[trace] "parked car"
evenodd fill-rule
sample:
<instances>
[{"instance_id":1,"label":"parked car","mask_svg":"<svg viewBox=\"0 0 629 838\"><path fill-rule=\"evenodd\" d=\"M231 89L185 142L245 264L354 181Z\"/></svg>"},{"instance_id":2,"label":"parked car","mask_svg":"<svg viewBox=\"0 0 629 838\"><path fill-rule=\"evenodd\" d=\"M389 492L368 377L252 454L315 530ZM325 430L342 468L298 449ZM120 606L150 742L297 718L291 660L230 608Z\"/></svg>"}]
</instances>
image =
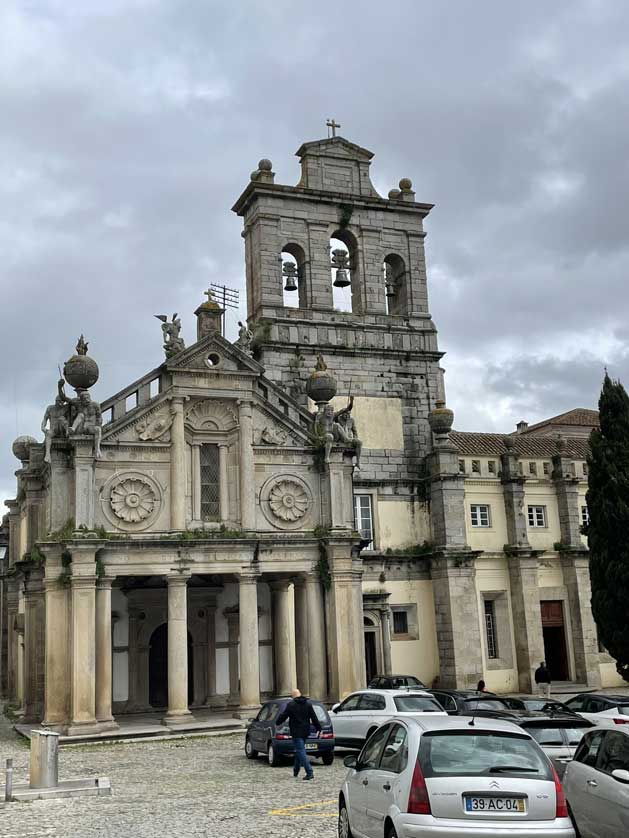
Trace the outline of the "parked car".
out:
<instances>
[{"instance_id":1,"label":"parked car","mask_svg":"<svg viewBox=\"0 0 629 838\"><path fill-rule=\"evenodd\" d=\"M567 766L564 781L569 810L581 838L613 838L629 835L629 727L595 727L585 734L578 748L573 761Z\"/></svg>"},{"instance_id":2,"label":"parked car","mask_svg":"<svg viewBox=\"0 0 629 838\"><path fill-rule=\"evenodd\" d=\"M616 725L629 724L629 695L624 695L589 693L583 693L565 702L571 710L599 725L612 726Z\"/></svg>"},{"instance_id":3,"label":"parked car","mask_svg":"<svg viewBox=\"0 0 629 838\"><path fill-rule=\"evenodd\" d=\"M433 697L425 691L374 690L370 689L350 694L344 701L332 707L335 741L338 746L361 748L365 741L378 726L396 714L410 713L419 714L429 713L445 716L445 711Z\"/></svg>"},{"instance_id":4,"label":"parked car","mask_svg":"<svg viewBox=\"0 0 629 838\"><path fill-rule=\"evenodd\" d=\"M287 721L278 727L275 721L288 702L288 698L278 698L264 703L255 719L250 720L245 737L245 755L250 759L255 759L259 753L266 753L270 766L278 766L285 758L294 756L294 746ZM320 757L326 766L333 763L335 742L332 723L325 706L319 701L311 700L313 708L321 726L321 733L317 732L314 725L310 725L310 734L305 743L305 749L312 757Z\"/></svg>"},{"instance_id":5,"label":"parked car","mask_svg":"<svg viewBox=\"0 0 629 838\"><path fill-rule=\"evenodd\" d=\"M550 713L557 712L565 713L568 712L575 713L566 703L554 698L547 698L542 696L528 695L514 695L502 697L507 700L513 699L517 701L522 702L527 710L537 711Z\"/></svg>"},{"instance_id":6,"label":"parked car","mask_svg":"<svg viewBox=\"0 0 629 838\"><path fill-rule=\"evenodd\" d=\"M406 688L419 689L424 689L425 685L419 679L414 676L408 675L387 675L385 676L378 676L372 679L367 685L367 689L402 689Z\"/></svg>"},{"instance_id":7,"label":"parked car","mask_svg":"<svg viewBox=\"0 0 629 838\"><path fill-rule=\"evenodd\" d=\"M577 748L585 732L593 726L592 722L573 713L546 713L527 710L505 710L501 711L491 711L491 717L510 721L522 728L534 738L552 761L561 780L567 765L573 758Z\"/></svg>"},{"instance_id":8,"label":"parked car","mask_svg":"<svg viewBox=\"0 0 629 838\"><path fill-rule=\"evenodd\" d=\"M394 716L371 736L358 756L350 755L344 761L348 769L339 797L338 838L462 838L469 835L486 838L491 835L516 838L575 838L560 780L550 761L530 736L510 723L492 719L425 716Z\"/></svg>"},{"instance_id":9,"label":"parked car","mask_svg":"<svg viewBox=\"0 0 629 838\"><path fill-rule=\"evenodd\" d=\"M439 689L427 690L430 694L434 696L449 715L465 715L473 712L478 715L483 715L484 711L491 711L515 709L525 710L524 703L518 699L499 696L491 693L469 690Z\"/></svg>"}]
</instances>

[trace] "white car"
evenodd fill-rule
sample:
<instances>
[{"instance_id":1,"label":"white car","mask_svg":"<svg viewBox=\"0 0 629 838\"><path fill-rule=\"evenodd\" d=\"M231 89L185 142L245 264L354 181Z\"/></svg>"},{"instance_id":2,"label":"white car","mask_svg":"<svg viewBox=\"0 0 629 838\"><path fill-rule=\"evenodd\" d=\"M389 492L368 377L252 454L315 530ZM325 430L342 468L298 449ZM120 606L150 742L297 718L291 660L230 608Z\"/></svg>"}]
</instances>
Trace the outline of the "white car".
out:
<instances>
[{"instance_id":1,"label":"white car","mask_svg":"<svg viewBox=\"0 0 629 838\"><path fill-rule=\"evenodd\" d=\"M551 762L532 738L510 722L485 718L418 716L395 716L371 736L358 756L347 756L344 761L349 770L339 796L338 838L497 838L576 838L561 785ZM608 838L621 833L608 833Z\"/></svg>"},{"instance_id":2,"label":"white car","mask_svg":"<svg viewBox=\"0 0 629 838\"><path fill-rule=\"evenodd\" d=\"M332 720L336 746L361 748L365 741L378 726L393 716L403 713L427 713L446 717L446 713L436 699L427 692L416 690L368 689L350 694L344 701L332 707Z\"/></svg>"},{"instance_id":3,"label":"white car","mask_svg":"<svg viewBox=\"0 0 629 838\"><path fill-rule=\"evenodd\" d=\"M564 777L564 787L571 816L582 838L614 838L629 835L629 728L624 726L611 729L607 726L592 729L585 734L578 748L573 761L568 764Z\"/></svg>"},{"instance_id":4,"label":"white car","mask_svg":"<svg viewBox=\"0 0 629 838\"><path fill-rule=\"evenodd\" d=\"M629 695L597 693L583 693L565 702L571 711L577 713L597 725L611 726L629 724Z\"/></svg>"}]
</instances>

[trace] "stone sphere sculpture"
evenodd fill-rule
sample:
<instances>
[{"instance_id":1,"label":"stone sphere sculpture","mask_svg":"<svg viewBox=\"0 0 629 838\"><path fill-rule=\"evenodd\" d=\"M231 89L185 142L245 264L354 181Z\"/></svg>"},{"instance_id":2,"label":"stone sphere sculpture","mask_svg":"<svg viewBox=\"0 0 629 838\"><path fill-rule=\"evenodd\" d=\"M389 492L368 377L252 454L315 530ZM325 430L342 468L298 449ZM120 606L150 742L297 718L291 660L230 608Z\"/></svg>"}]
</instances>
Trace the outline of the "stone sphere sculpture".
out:
<instances>
[{"instance_id":1,"label":"stone sphere sculpture","mask_svg":"<svg viewBox=\"0 0 629 838\"><path fill-rule=\"evenodd\" d=\"M272 161L266 158L262 158L258 163L258 167L260 171L272 171Z\"/></svg>"},{"instance_id":2,"label":"stone sphere sculpture","mask_svg":"<svg viewBox=\"0 0 629 838\"><path fill-rule=\"evenodd\" d=\"M306 389L308 396L317 404L329 402L336 395L337 389L337 383L333 375L329 372L321 354L318 354L315 368L308 380L306 384Z\"/></svg>"},{"instance_id":3,"label":"stone sphere sculpture","mask_svg":"<svg viewBox=\"0 0 629 838\"><path fill-rule=\"evenodd\" d=\"M23 435L16 438L12 445L12 452L16 458L23 462L27 461L29 458L29 449L31 445L37 444L37 440L31 436Z\"/></svg>"},{"instance_id":4,"label":"stone sphere sculpture","mask_svg":"<svg viewBox=\"0 0 629 838\"><path fill-rule=\"evenodd\" d=\"M399 199L401 195L401 191L395 188L390 190L388 194L388 198L391 200L395 200Z\"/></svg>"},{"instance_id":5,"label":"stone sphere sculpture","mask_svg":"<svg viewBox=\"0 0 629 838\"><path fill-rule=\"evenodd\" d=\"M399 186L402 191L408 191L412 189L412 181L408 178L402 178L399 182Z\"/></svg>"},{"instance_id":6,"label":"stone sphere sculpture","mask_svg":"<svg viewBox=\"0 0 629 838\"><path fill-rule=\"evenodd\" d=\"M449 434L452 428L454 419L454 414L452 410L446 407L444 401L437 401L435 407L428 416L428 421L432 431L435 435L442 436Z\"/></svg>"},{"instance_id":7,"label":"stone sphere sculpture","mask_svg":"<svg viewBox=\"0 0 629 838\"><path fill-rule=\"evenodd\" d=\"M91 358L87 356L87 345L82 334L77 344L76 353L64 363L63 373L66 380L75 390L86 390L95 384L99 377L99 369L97 363Z\"/></svg>"}]
</instances>

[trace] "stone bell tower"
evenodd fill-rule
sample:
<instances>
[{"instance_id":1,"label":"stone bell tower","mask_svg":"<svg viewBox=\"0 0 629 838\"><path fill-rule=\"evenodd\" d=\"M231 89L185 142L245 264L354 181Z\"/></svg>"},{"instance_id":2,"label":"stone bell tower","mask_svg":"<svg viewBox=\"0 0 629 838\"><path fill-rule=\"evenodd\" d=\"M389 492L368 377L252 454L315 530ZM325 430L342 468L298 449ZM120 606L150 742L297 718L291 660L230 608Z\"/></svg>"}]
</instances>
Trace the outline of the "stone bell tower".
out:
<instances>
[{"instance_id":1,"label":"stone bell tower","mask_svg":"<svg viewBox=\"0 0 629 838\"><path fill-rule=\"evenodd\" d=\"M370 179L371 152L339 136L305 143L296 151L301 163L301 179L295 187L277 183L270 160L262 159L232 210L243 217L249 326L254 330L257 356L268 374L300 403L306 404L305 382L319 351L338 381L339 405L350 394L355 397L354 415L363 444L364 459L356 480L412 481L420 471L420 463L431 445L427 415L443 392L436 332L428 309L423 222L433 205L417 202L410 180L404 177L385 199L378 194ZM346 284L351 294L351 311L335 310L333 287ZM284 304L290 288L298 300L297 308ZM330 240L342 241L347 251L334 250Z\"/></svg>"}]
</instances>

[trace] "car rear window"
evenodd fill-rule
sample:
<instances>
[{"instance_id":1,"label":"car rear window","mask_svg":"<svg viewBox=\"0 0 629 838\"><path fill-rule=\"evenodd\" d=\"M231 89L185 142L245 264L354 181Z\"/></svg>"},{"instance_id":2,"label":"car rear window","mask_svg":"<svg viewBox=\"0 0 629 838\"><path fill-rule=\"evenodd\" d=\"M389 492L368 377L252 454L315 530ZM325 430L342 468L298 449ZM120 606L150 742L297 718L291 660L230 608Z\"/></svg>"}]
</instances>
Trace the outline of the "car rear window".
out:
<instances>
[{"instance_id":1,"label":"car rear window","mask_svg":"<svg viewBox=\"0 0 629 838\"><path fill-rule=\"evenodd\" d=\"M467 699L465 702L465 710L477 710L481 709L486 710L501 710L503 711L508 708L506 704L498 699L492 699L485 698L481 699Z\"/></svg>"},{"instance_id":2,"label":"car rear window","mask_svg":"<svg viewBox=\"0 0 629 838\"><path fill-rule=\"evenodd\" d=\"M588 728L584 726L585 727L576 727L564 728L564 731L568 738L568 743L571 745L578 745L583 737Z\"/></svg>"},{"instance_id":3,"label":"car rear window","mask_svg":"<svg viewBox=\"0 0 629 838\"><path fill-rule=\"evenodd\" d=\"M621 704L623 705L618 705L618 712L624 715L629 715L629 704Z\"/></svg>"},{"instance_id":4,"label":"car rear window","mask_svg":"<svg viewBox=\"0 0 629 838\"><path fill-rule=\"evenodd\" d=\"M473 776L518 777L549 780L554 779L549 761L529 737L503 732L477 732L472 729L468 731L426 733L421 738L420 760L424 777L450 777Z\"/></svg>"},{"instance_id":5,"label":"car rear window","mask_svg":"<svg viewBox=\"0 0 629 838\"><path fill-rule=\"evenodd\" d=\"M331 724L329 715L323 706L318 704L314 704L312 705L318 720L322 725L329 725Z\"/></svg>"},{"instance_id":6,"label":"car rear window","mask_svg":"<svg viewBox=\"0 0 629 838\"><path fill-rule=\"evenodd\" d=\"M561 746L565 744L561 731L561 730L556 727L527 727L527 732L541 745L557 745Z\"/></svg>"},{"instance_id":7,"label":"car rear window","mask_svg":"<svg viewBox=\"0 0 629 838\"><path fill-rule=\"evenodd\" d=\"M398 712L443 712L443 709L435 699L425 696L411 695L395 696L394 699L395 707Z\"/></svg>"}]
</instances>

